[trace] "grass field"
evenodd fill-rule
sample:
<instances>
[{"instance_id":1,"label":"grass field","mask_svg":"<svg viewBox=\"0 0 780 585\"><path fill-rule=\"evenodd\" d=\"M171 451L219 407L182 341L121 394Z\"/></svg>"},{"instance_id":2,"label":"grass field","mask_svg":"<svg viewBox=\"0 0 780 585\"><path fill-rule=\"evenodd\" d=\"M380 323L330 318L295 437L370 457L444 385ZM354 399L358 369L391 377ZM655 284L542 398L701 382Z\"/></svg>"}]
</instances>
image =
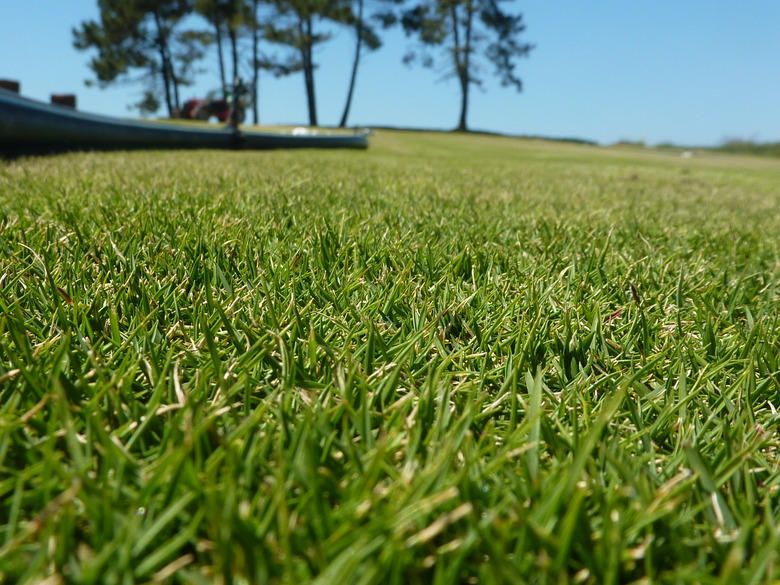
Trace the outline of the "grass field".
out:
<instances>
[{"instance_id":1,"label":"grass field","mask_svg":"<svg viewBox=\"0 0 780 585\"><path fill-rule=\"evenodd\" d=\"M760 584L780 580L780 416L780 160L719 155L686 159L664 152L612 149L490 137L380 131L368 151L83 153L0 163L0 583L366 584Z\"/></svg>"}]
</instances>

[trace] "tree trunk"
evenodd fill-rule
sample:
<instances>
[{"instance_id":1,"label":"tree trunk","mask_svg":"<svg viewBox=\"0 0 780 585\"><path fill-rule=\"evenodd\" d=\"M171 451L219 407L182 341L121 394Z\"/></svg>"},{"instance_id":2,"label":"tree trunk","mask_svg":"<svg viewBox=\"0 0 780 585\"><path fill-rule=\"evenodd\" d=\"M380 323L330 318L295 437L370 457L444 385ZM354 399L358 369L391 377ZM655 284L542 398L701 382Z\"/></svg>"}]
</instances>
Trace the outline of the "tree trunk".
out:
<instances>
[{"instance_id":1,"label":"tree trunk","mask_svg":"<svg viewBox=\"0 0 780 585\"><path fill-rule=\"evenodd\" d=\"M363 16L364 0L358 0L358 16L356 28L357 39L350 81L346 103L341 120L339 124L340 129L346 127L351 105L356 79L361 53L363 38Z\"/></svg>"},{"instance_id":2,"label":"tree trunk","mask_svg":"<svg viewBox=\"0 0 780 585\"><path fill-rule=\"evenodd\" d=\"M231 94L232 98L231 102L230 119L230 125L236 130L239 124L238 113L238 98L239 77L238 60L237 31L233 26L229 26L228 31L230 40L233 66L233 81L231 85Z\"/></svg>"},{"instance_id":3,"label":"tree trunk","mask_svg":"<svg viewBox=\"0 0 780 585\"><path fill-rule=\"evenodd\" d=\"M256 126L259 122L258 100L259 78L259 61L258 54L259 34L258 11L258 0L253 0L252 8L253 10L252 37L253 70L252 87L252 102L253 122Z\"/></svg>"},{"instance_id":4,"label":"tree trunk","mask_svg":"<svg viewBox=\"0 0 780 585\"><path fill-rule=\"evenodd\" d=\"M452 8L455 49L456 70L461 89L461 108L457 130L464 132L468 131L467 119L469 103L469 94L471 82L470 71L470 56L472 49L472 29L474 10L471 2L467 0L465 9L464 38L461 44L457 11L454 4Z\"/></svg>"},{"instance_id":5,"label":"tree trunk","mask_svg":"<svg viewBox=\"0 0 780 585\"><path fill-rule=\"evenodd\" d=\"M180 103L179 88L179 84L172 67L171 75L173 94L173 104L178 118L180 114Z\"/></svg>"},{"instance_id":6,"label":"tree trunk","mask_svg":"<svg viewBox=\"0 0 780 585\"><path fill-rule=\"evenodd\" d=\"M224 54L222 42L222 27L218 17L215 17L214 28L215 26L215 36L218 54L218 60L221 86L223 93L227 94L227 87L225 71Z\"/></svg>"},{"instance_id":7,"label":"tree trunk","mask_svg":"<svg viewBox=\"0 0 780 585\"><path fill-rule=\"evenodd\" d=\"M238 79L239 75L239 68L237 40L237 31L233 27L229 27L228 31L231 47L231 54L233 70L233 85L235 85Z\"/></svg>"},{"instance_id":8,"label":"tree trunk","mask_svg":"<svg viewBox=\"0 0 780 585\"><path fill-rule=\"evenodd\" d=\"M176 75L174 62L170 55L170 51L169 50L168 61L169 67L170 69L169 74L171 82L172 90L172 99L176 114L176 117L179 117L180 111L179 82L179 81Z\"/></svg>"},{"instance_id":9,"label":"tree trunk","mask_svg":"<svg viewBox=\"0 0 780 585\"><path fill-rule=\"evenodd\" d=\"M467 80L465 82L461 77L460 81L461 89L461 104L459 122L457 127L457 131L466 132L468 131L467 119L469 92L469 84Z\"/></svg>"},{"instance_id":10,"label":"tree trunk","mask_svg":"<svg viewBox=\"0 0 780 585\"><path fill-rule=\"evenodd\" d=\"M301 52L307 97L308 109L310 126L318 126L315 88L313 67L312 26L312 16L302 17L299 27L302 39L301 46Z\"/></svg>"},{"instance_id":11,"label":"tree trunk","mask_svg":"<svg viewBox=\"0 0 780 585\"><path fill-rule=\"evenodd\" d=\"M173 117L174 111L174 107L172 103L171 90L171 68L167 45L167 40L164 28L159 13L155 11L154 18L157 30L157 44L161 59L161 72L163 79L163 83L167 108L169 117Z\"/></svg>"}]
</instances>

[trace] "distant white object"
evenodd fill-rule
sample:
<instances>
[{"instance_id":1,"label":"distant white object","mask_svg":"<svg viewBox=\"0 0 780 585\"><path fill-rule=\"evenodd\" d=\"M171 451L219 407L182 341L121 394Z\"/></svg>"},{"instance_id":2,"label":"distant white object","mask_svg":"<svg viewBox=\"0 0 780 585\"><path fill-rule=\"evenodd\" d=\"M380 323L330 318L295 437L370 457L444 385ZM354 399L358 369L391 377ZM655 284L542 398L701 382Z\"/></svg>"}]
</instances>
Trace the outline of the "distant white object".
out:
<instances>
[{"instance_id":1,"label":"distant white object","mask_svg":"<svg viewBox=\"0 0 780 585\"><path fill-rule=\"evenodd\" d=\"M692 158L693 156L693 152L689 151L684 151L681 153L681 157L684 158Z\"/></svg>"},{"instance_id":2,"label":"distant white object","mask_svg":"<svg viewBox=\"0 0 780 585\"><path fill-rule=\"evenodd\" d=\"M304 127L297 127L292 130L292 135L296 136L300 136L317 135L317 131Z\"/></svg>"}]
</instances>

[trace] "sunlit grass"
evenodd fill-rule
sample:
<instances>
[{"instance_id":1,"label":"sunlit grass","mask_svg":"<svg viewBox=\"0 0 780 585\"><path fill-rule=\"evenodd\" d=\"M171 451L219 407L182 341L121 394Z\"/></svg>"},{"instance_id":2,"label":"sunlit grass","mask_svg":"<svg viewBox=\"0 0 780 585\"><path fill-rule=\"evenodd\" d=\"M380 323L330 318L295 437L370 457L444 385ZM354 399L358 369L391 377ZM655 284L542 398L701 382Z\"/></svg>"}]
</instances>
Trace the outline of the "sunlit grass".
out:
<instances>
[{"instance_id":1,"label":"sunlit grass","mask_svg":"<svg viewBox=\"0 0 780 585\"><path fill-rule=\"evenodd\" d=\"M13 161L0 167L0 582L141 583L768 583L778 578L778 403L780 399L780 163L765 159L680 157L496 138L379 132L368 152L180 152L81 154Z\"/></svg>"}]
</instances>

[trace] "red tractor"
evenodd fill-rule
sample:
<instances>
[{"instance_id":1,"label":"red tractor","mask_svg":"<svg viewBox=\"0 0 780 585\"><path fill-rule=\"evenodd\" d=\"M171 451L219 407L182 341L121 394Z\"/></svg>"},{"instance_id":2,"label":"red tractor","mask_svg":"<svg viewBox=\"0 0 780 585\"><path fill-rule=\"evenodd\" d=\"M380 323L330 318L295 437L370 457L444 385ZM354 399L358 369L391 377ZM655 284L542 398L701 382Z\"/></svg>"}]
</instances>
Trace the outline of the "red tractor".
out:
<instances>
[{"instance_id":1,"label":"red tractor","mask_svg":"<svg viewBox=\"0 0 780 585\"><path fill-rule=\"evenodd\" d=\"M192 98L183 105L181 118L206 121L215 116L220 122L230 122L233 109L233 91L211 90L205 98ZM238 85L237 90L238 97L235 116L237 123L242 123L245 119L249 91L242 85Z\"/></svg>"}]
</instances>

